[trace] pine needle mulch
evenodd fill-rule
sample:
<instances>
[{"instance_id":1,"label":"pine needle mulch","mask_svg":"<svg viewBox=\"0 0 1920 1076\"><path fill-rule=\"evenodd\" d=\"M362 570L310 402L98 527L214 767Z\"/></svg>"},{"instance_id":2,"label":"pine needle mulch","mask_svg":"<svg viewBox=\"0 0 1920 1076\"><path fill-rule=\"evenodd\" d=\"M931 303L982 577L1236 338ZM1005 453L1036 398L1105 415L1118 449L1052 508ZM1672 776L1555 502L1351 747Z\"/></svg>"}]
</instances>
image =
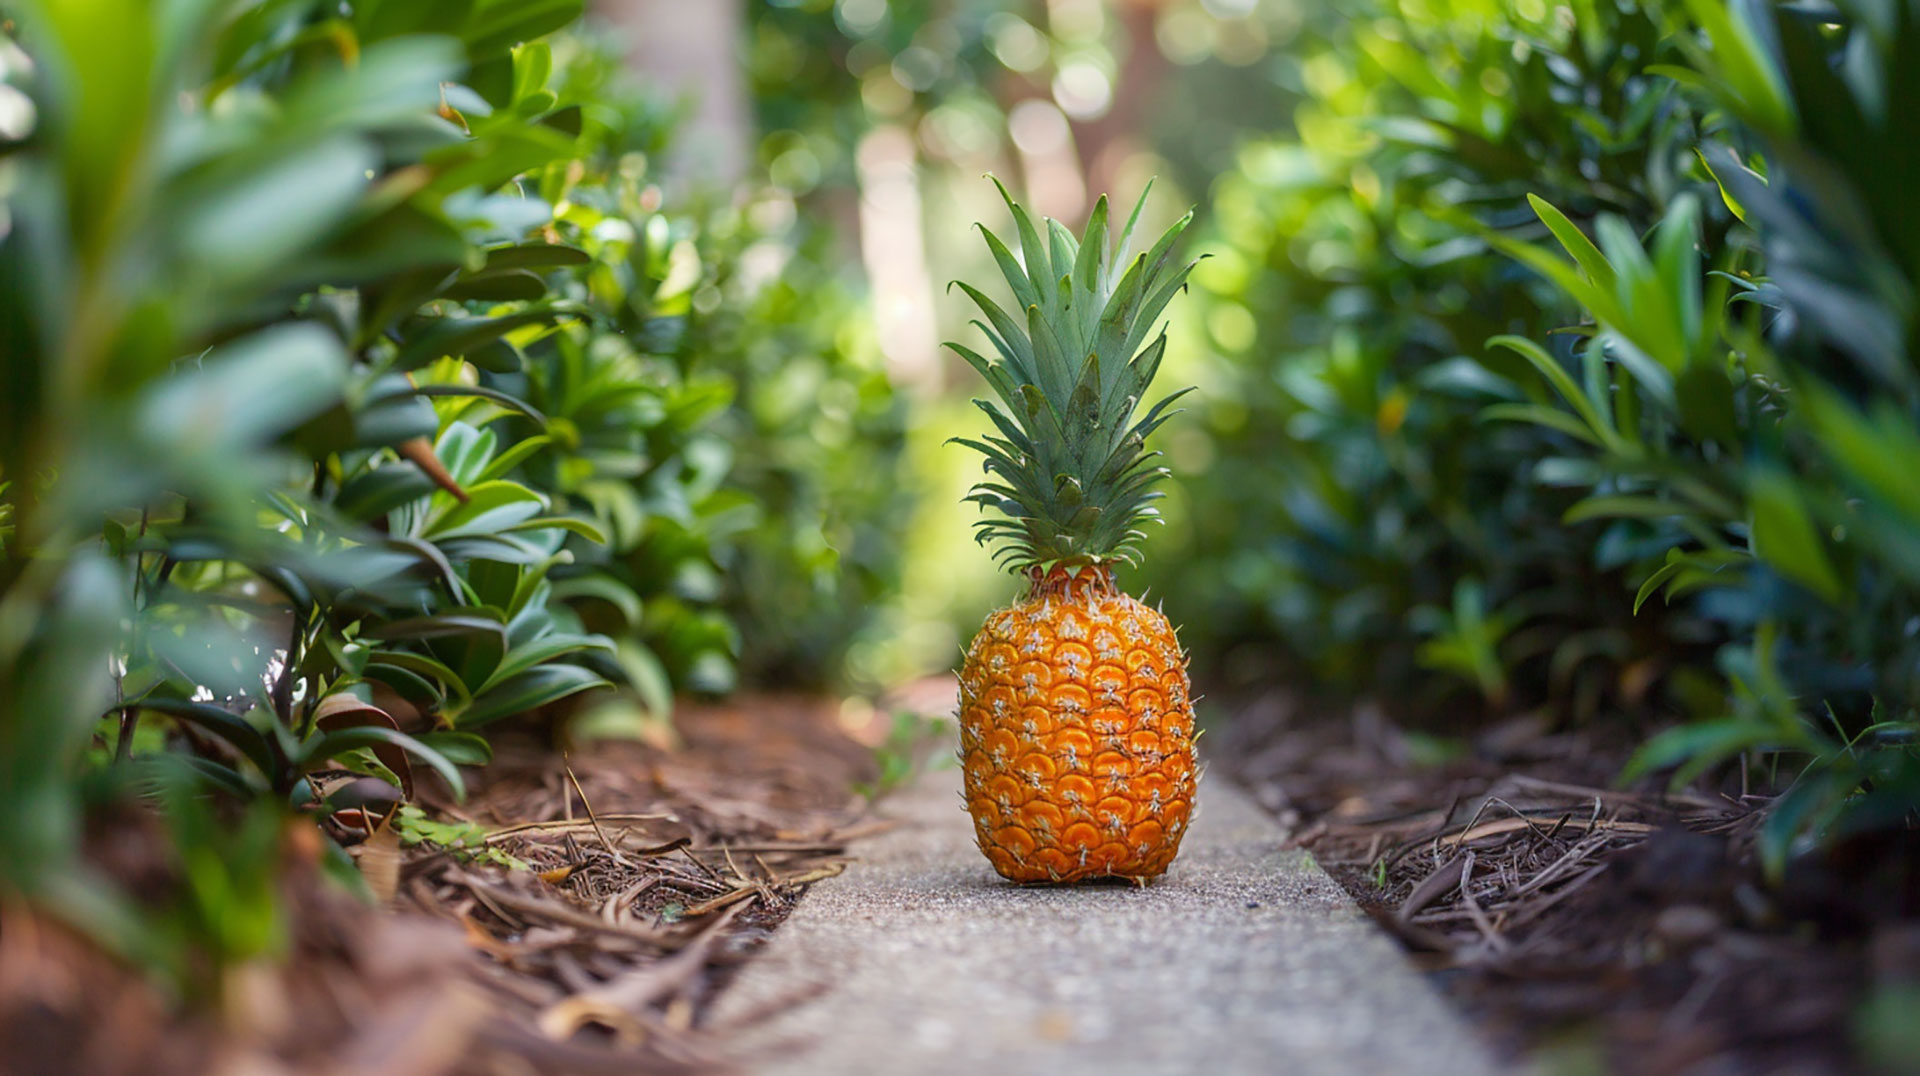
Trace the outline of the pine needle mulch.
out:
<instances>
[{"instance_id":1,"label":"pine needle mulch","mask_svg":"<svg viewBox=\"0 0 1920 1076\"><path fill-rule=\"evenodd\" d=\"M837 729L831 705L760 697L686 714L677 722L687 743L671 753L622 742L559 758L538 744L505 745L467 805L437 804L436 815L468 818L487 829L486 858L422 845L407 851L397 887L398 903L457 926L470 946L486 956L475 977L499 1015L478 1036L483 1050L501 1050L547 1071L631 1073L638 1062L653 1070L704 1071L730 1067L727 1028L706 1026L701 1015L727 979L785 916L807 886L841 872L847 840L873 829L851 788L871 776L872 752ZM509 858L519 869L502 869L493 858Z\"/></svg>"},{"instance_id":2,"label":"pine needle mulch","mask_svg":"<svg viewBox=\"0 0 1920 1076\"><path fill-rule=\"evenodd\" d=\"M730 1046L730 1028L706 1022L708 1004L812 883L840 872L847 841L875 828L853 787L874 778L873 751L841 729L837 702L800 698L750 697L678 713L682 745L672 751L633 743L598 743L565 757L535 736L501 739L494 763L478 772L465 804L428 800L422 821L435 835L462 834L456 848L427 839L408 846L382 836L352 849L386 908L370 908L318 877L318 829L291 829L280 886L292 934L284 959L230 970L218 997L189 1002L161 997L145 980L47 917L14 906L0 909L0 1072L93 1074L350 1073L356 1076L435 1076L442 1073L711 1073L753 1065ZM130 818L90 840L94 863L124 883L164 889L178 884L177 870L158 860L151 817Z\"/></svg>"},{"instance_id":3,"label":"pine needle mulch","mask_svg":"<svg viewBox=\"0 0 1920 1076\"><path fill-rule=\"evenodd\" d=\"M1795 863L1782 888L1765 884L1752 845L1770 797L1742 792L1737 772L1718 796L1618 789L1611 784L1628 751L1594 733L1549 733L1543 722L1521 719L1482 733L1463 755L1393 726L1377 710L1363 709L1346 722L1306 721L1293 698L1275 694L1254 702L1221 732L1225 743L1214 754L1294 836L1479 1024L1504 1056L1528 1058L1552 1070L1673 1076L1724 1072L1813 1074L1869 1071L1873 1032L1901 1031L1862 1023L1863 1001L1877 989L1899 996L1920 983L1920 848L1908 833L1865 837Z\"/></svg>"}]
</instances>

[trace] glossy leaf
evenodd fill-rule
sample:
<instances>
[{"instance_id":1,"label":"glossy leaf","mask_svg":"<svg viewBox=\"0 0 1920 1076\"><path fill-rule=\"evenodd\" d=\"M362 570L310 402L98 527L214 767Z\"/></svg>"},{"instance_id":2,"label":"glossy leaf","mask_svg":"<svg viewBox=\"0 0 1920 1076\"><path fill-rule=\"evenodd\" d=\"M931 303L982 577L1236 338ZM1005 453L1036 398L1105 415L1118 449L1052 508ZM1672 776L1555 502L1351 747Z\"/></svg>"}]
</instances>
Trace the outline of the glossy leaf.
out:
<instances>
[{"instance_id":1,"label":"glossy leaf","mask_svg":"<svg viewBox=\"0 0 1920 1076\"><path fill-rule=\"evenodd\" d=\"M535 667L501 683L483 696L476 697L473 704L459 719L462 727L474 728L526 712L581 692L612 687L610 683L596 673L578 665L555 664Z\"/></svg>"}]
</instances>

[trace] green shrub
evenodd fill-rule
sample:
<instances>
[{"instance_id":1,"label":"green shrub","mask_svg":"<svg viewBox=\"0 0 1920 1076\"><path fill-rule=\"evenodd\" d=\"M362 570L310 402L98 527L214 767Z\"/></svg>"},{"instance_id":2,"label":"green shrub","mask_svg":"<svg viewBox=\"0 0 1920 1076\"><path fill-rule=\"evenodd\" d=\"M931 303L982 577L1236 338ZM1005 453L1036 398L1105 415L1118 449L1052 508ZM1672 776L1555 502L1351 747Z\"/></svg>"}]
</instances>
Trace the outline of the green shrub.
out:
<instances>
[{"instance_id":1,"label":"green shrub","mask_svg":"<svg viewBox=\"0 0 1920 1076\"><path fill-rule=\"evenodd\" d=\"M1374 692L1428 715L1494 713L1545 703L1576 714L1617 713L1674 726L1645 743L1626 776L1665 770L1682 783L1757 756L1782 777L1761 848L1776 872L1801 840L1911 819L1920 797L1913 708L1920 698L1918 505L1900 475L1920 456L1915 299L1920 233L1902 185L1920 136L1896 101L1920 44L1920 6L1862 4L1512 5L1460 1L1441 5L1353 2L1308 25L1282 83L1305 94L1291 133L1249 142L1212 196L1215 258L1196 273L1202 320L1224 360L1175 445L1212 462L1185 479L1184 515L1154 553L1170 609L1216 677L1294 675L1340 693Z\"/></svg>"},{"instance_id":2,"label":"green shrub","mask_svg":"<svg viewBox=\"0 0 1920 1076\"><path fill-rule=\"evenodd\" d=\"M791 222L776 236L755 225L757 215L782 220L792 215L791 201L776 188L757 206L711 229L718 298L709 314L695 316L690 330L703 363L734 381L740 395L716 426L734 454L728 484L739 512L753 516L720 558L723 606L741 630L743 674L755 683L876 692L891 685L863 682L846 668L847 651L874 629L882 602L898 589L902 536L916 496L899 466L906 435L906 404L886 374L857 282L847 280L832 233ZM776 269L765 262L777 254L785 260Z\"/></svg>"},{"instance_id":3,"label":"green shrub","mask_svg":"<svg viewBox=\"0 0 1920 1076\"><path fill-rule=\"evenodd\" d=\"M1688 535L1645 563L1638 604L1690 600L1713 611L1733 637L1718 658L1730 690L1642 748L1628 774L1674 766L1677 783L1752 751L1783 761L1792 784L1763 830L1762 852L1777 873L1800 837L1834 837L1850 827L1904 826L1920 808L1920 546L1920 504L1907 471L1920 459L1920 359L1915 282L1920 280L1920 220L1897 191L1920 146L1920 122L1888 96L1920 51L1920 4L1843 4L1826 12L1699 3L1689 5L1697 24L1679 38L1690 63L1670 75L1733 121L1697 148L1741 226L1720 241L1700 236L1696 202L1676 201L1646 246L1615 217L1598 220L1598 247L1544 202L1537 207L1572 263L1525 245L1512 249L1579 302L1591 320L1572 371L1525 341L1504 341L1526 354L1559 395L1560 409L1535 416L1587 441L1595 465L1590 494L1574 511L1642 529L1679 525Z\"/></svg>"},{"instance_id":4,"label":"green shrub","mask_svg":"<svg viewBox=\"0 0 1920 1076\"><path fill-rule=\"evenodd\" d=\"M1563 438L1547 429L1481 420L1490 400L1527 404L1517 356L1484 356L1483 341L1505 332L1545 340L1571 313L1548 284L1493 251L1494 234L1539 232L1525 197L1539 191L1585 215L1604 209L1645 225L1693 183L1684 172L1699 117L1667 80L1642 71L1646 61L1676 58L1664 4L1581 5L1574 20L1562 8L1460 0L1439 4L1351 2L1315 15L1299 32L1274 82L1302 97L1290 132L1247 141L1209 196L1206 247L1214 256L1196 271L1197 317L1217 354L1186 424L1171 432L1177 467L1187 457L1178 519L1149 554L1149 571L1208 677L1225 684L1285 675L1342 695L1368 691L1417 715L1469 714L1552 699L1579 715L1642 692L1649 672L1688 661L1713 630L1681 612L1635 617L1621 589L1637 548L1600 524L1561 525L1581 478Z\"/></svg>"},{"instance_id":5,"label":"green shrub","mask_svg":"<svg viewBox=\"0 0 1920 1076\"><path fill-rule=\"evenodd\" d=\"M665 710L673 687L726 689L740 645L717 592L684 585L720 569L744 493L731 488L723 416L736 399L735 372L703 356L690 329L698 290L726 272L703 215L663 212L647 169L666 138L656 113L612 80L605 56L558 32L580 14L581 0L207 4L64 0L20 5L4 51L6 94L31 104L32 126L0 156L0 499L0 804L20 821L0 832L0 890L32 896L158 965L129 903L75 860L88 804L164 787L172 816L212 794L223 817L317 816L363 828L390 818L428 768L459 790L458 764L485 762L487 723L621 684L647 715ZM200 893L189 923L265 922ZM254 936L226 942L200 931L211 952L238 959L273 947ZM180 855L223 857L182 821Z\"/></svg>"}]
</instances>

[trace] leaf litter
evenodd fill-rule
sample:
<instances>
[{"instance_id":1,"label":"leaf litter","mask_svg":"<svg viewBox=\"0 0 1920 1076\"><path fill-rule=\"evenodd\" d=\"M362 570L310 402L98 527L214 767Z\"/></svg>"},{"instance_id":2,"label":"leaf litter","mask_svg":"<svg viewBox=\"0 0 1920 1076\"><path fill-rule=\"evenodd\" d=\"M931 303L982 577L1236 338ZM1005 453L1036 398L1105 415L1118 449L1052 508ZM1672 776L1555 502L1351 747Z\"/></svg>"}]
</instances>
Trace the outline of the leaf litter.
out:
<instances>
[{"instance_id":1,"label":"leaf litter","mask_svg":"<svg viewBox=\"0 0 1920 1076\"><path fill-rule=\"evenodd\" d=\"M10 1045L9 1070L102 1073L306 1072L425 1076L441 1073L711 1073L751 1067L755 1059L731 1046L731 1028L708 1025L708 1007L810 886L843 870L848 840L882 828L855 787L876 777L874 752L840 728L835 700L749 695L723 704L683 708L675 722L685 742L672 751L628 742L594 744L565 756L531 731L497 737L496 761L477 773L467 802L454 804L437 781L422 781L421 801L350 849L384 909L372 907L320 879L320 832L302 824L288 830L289 859L278 880L292 935L283 963L263 961L228 970L216 1005L182 1006L68 928L19 906L0 907L0 1034ZM149 813L104 828L89 856L107 874L177 886Z\"/></svg>"},{"instance_id":2,"label":"leaf litter","mask_svg":"<svg viewBox=\"0 0 1920 1076\"><path fill-rule=\"evenodd\" d=\"M1615 788L1612 783L1632 744L1608 742L1602 729L1551 733L1545 720L1522 717L1483 734L1464 752L1435 752L1429 738L1397 728L1377 709L1362 706L1349 722L1303 721L1300 699L1275 692L1251 701L1223 731L1227 742L1216 755L1354 897L1479 1023L1499 1051L1559 1070L1631 1073L1846 1073L1869 1066L1856 1013L1875 992L1909 992L1920 979L1920 849L1910 834L1861 835L1821 858L1801 857L1782 887L1765 884L1752 844L1772 796L1751 793L1736 773L1717 794Z\"/></svg>"},{"instance_id":3,"label":"leaf litter","mask_svg":"<svg viewBox=\"0 0 1920 1076\"><path fill-rule=\"evenodd\" d=\"M558 757L542 743L504 743L468 804L434 803L435 813L485 829L478 849L451 849L423 840L409 850L396 904L454 923L471 946L488 956L474 976L503 1016L482 1037L534 1062L577 1071L593 1051L615 1068L641 1062L693 1071L725 1068L743 1060L730 1054L725 1029L706 1028L701 1017L735 969L750 957L808 886L844 869L848 835L858 833L866 805L851 789L870 774L872 753L837 730L824 704L760 696L682 717L686 745L668 754L636 744L612 743Z\"/></svg>"}]
</instances>

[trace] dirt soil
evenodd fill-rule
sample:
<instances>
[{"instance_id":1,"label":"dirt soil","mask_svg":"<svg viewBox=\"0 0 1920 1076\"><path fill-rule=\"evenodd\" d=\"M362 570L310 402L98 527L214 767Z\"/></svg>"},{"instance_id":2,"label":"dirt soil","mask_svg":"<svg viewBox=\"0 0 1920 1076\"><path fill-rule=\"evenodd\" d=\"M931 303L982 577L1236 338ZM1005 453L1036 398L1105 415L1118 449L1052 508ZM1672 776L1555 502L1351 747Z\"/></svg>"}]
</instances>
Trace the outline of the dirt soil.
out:
<instances>
[{"instance_id":1,"label":"dirt soil","mask_svg":"<svg viewBox=\"0 0 1920 1076\"><path fill-rule=\"evenodd\" d=\"M302 824L289 831L283 886L294 934L287 962L231 970L217 1002L184 1006L50 919L13 906L0 913L0 1072L77 1074L330 1073L377 1074L719 1072L752 1063L729 1048L729 1032L702 1019L718 990L785 916L806 886L841 870L846 841L874 827L854 786L875 779L874 751L849 733L837 701L761 695L680 710L674 723L684 743L672 751L628 742L599 743L565 757L536 736L502 739L494 763L478 772L464 805L428 796L420 826L447 843L379 836L351 849L386 908L371 908L319 878L317 829ZM152 827L133 818L95 840L92 859L106 872L133 884L166 887L173 869L155 860Z\"/></svg>"},{"instance_id":2,"label":"dirt soil","mask_svg":"<svg viewBox=\"0 0 1920 1076\"><path fill-rule=\"evenodd\" d=\"M1612 787L1630 747L1594 732L1548 733L1545 721L1523 717L1480 735L1463 755L1394 727L1376 710L1362 707L1348 722L1303 721L1298 701L1275 693L1243 706L1211 756L1251 789L1382 926L1394 933L1507 1058L1528 1057L1551 1071L1650 1074L1809 1074L1920 1070L1910 1031L1920 1009L1863 1019L1868 998L1911 1004L1920 974L1920 834L1883 832L1842 841L1829 855L1795 860L1780 887L1765 883L1751 841L1771 798L1742 792L1738 772L1714 795Z\"/></svg>"}]
</instances>

